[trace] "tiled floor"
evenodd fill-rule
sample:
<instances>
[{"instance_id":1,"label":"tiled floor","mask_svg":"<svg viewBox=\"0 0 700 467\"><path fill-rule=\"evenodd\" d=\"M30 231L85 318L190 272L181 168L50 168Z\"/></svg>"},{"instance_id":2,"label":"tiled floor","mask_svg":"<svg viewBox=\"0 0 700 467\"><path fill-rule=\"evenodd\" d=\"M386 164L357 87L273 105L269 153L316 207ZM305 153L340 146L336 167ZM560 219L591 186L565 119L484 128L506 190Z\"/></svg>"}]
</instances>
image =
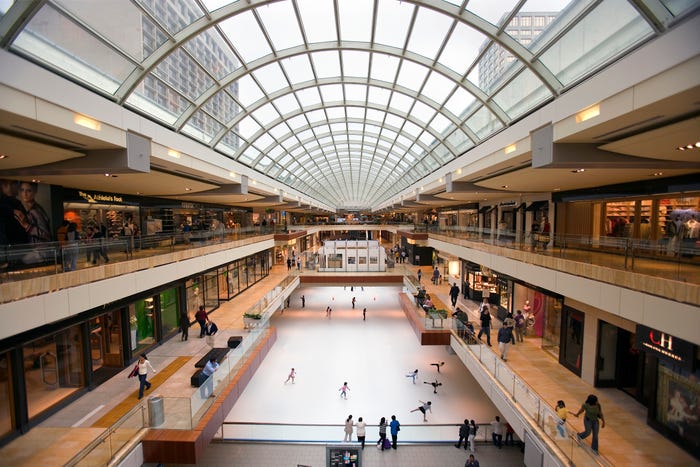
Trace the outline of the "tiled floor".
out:
<instances>
[{"instance_id":1,"label":"tiled floor","mask_svg":"<svg viewBox=\"0 0 700 467\"><path fill-rule=\"evenodd\" d=\"M531 339L524 345L517 345L510 350L508 364L548 402L563 398L574 411L589 392L598 393L605 410L607 424L601 435L601 453L614 465L698 465L696 460L646 425L646 409L617 389L594 389L560 365L551 355L541 350L536 339ZM95 438L96 431L88 427L134 391L135 382L126 378L129 368L68 406L23 436L0 449L3 464L16 466L61 465L77 450ZM270 465L324 465L325 453L320 446L214 444L207 451L201 465L239 465L264 466L272 458ZM385 344L386 367L398 374L407 371L413 364L402 360L392 366L392 340L415 341L415 336L401 330L406 325L396 318L397 332L362 335L353 334L360 324L351 311L343 311L339 305L331 324L322 317L314 317L312 323L323 334L324 329L334 335L347 327L352 336L327 345L345 347L348 353L336 359L380 361L374 352L365 353L362 349ZM319 392L305 391L316 396L334 394L341 381L355 365L341 361L336 365L324 364L348 370L328 376L328 388L322 387L305 367L307 363L296 354L295 343L305 339L304 326L298 326L293 316L294 310L278 321L297 335L290 340L281 339L279 349L273 347L274 352L284 351L283 344L294 358L277 358L266 361L257 376L274 382L273 392L299 389L284 387L283 383L290 366L301 363L298 382L300 389L309 382L319 386ZM464 452L448 446L405 447L397 452L387 454L402 457L395 463L372 447L368 453L366 465L398 465L407 466L464 465ZM242 328L242 313L287 274L286 268L276 267L271 275L234 300L222 305L212 316L219 326L231 333ZM204 340L197 338L197 327L192 327L187 343L174 338L153 350L149 356L156 368L162 368L178 356L200 355L206 347ZM421 391L420 396L408 393L405 399L393 406L385 400L376 411L369 403L349 412L347 406L341 406L338 412L329 411L333 424L347 416L346 412L360 415L359 410L373 418L386 409L399 412L404 424L418 413L405 413L424 395ZM362 375L352 374L349 378L355 400L364 397L356 394L367 391L367 402L377 390L369 381L362 383ZM457 374L459 365L447 360L445 370L450 384L439 397L446 398L459 381L466 381L467 376ZM517 465L523 458L515 451L516 460L509 458L505 464L497 464L505 450L489 458L490 449L477 449L482 465ZM448 304L447 285L433 286L428 282L428 290ZM426 358L413 356L409 359L424 364L434 358L441 358L436 349L426 349ZM391 273L415 273L417 268L399 265ZM460 306L473 312L475 303L461 301ZM312 295L307 297L307 307L317 306ZM393 323L396 317L382 311L385 320ZM410 384L405 378L388 378L394 382ZM443 417L436 406L434 423ZM581 419L572 419L574 428L580 428ZM314 400L305 403L316 412ZM309 458L296 453L310 451ZM368 312L368 319L373 318L371 306ZM283 403L279 411L287 412ZM254 382L253 388L264 389ZM179 383L168 380L164 385ZM456 457L442 460L443 455ZM344 314L353 317L346 320Z\"/></svg>"}]
</instances>

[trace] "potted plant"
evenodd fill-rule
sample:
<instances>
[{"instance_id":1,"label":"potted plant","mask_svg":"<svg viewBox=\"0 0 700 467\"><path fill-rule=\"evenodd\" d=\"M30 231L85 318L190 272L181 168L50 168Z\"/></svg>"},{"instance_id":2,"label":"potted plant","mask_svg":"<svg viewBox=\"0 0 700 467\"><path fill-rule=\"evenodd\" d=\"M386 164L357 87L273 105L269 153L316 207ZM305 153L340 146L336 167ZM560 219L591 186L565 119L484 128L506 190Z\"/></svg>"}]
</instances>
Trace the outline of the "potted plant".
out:
<instances>
[{"instance_id":1,"label":"potted plant","mask_svg":"<svg viewBox=\"0 0 700 467\"><path fill-rule=\"evenodd\" d=\"M250 328L258 326L258 322L262 317L263 316L259 313L244 313L243 317L244 325L245 328Z\"/></svg>"}]
</instances>

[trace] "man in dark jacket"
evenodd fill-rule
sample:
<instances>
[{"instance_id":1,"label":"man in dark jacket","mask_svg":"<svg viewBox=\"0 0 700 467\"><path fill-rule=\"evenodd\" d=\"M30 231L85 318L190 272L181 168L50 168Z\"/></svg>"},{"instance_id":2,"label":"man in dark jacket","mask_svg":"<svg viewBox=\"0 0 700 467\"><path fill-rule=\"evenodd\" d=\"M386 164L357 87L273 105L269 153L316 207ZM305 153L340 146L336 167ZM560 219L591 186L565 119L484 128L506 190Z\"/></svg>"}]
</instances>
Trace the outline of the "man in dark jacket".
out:
<instances>
[{"instance_id":1,"label":"man in dark jacket","mask_svg":"<svg viewBox=\"0 0 700 467\"><path fill-rule=\"evenodd\" d=\"M459 439L456 445L454 446L459 449L461 445L464 440L464 449L467 450L467 440L469 429L469 422L466 418L461 426L460 425L459 432Z\"/></svg>"},{"instance_id":2,"label":"man in dark jacket","mask_svg":"<svg viewBox=\"0 0 700 467\"><path fill-rule=\"evenodd\" d=\"M488 303L484 302L482 305L480 314L481 328L478 334L479 341L481 338L482 334L486 334L487 340L487 345L491 347L490 338L490 327L491 317Z\"/></svg>"},{"instance_id":3,"label":"man in dark jacket","mask_svg":"<svg viewBox=\"0 0 700 467\"><path fill-rule=\"evenodd\" d=\"M451 299L452 306L455 307L456 305L460 290L456 283L453 283L452 287L450 288L449 295Z\"/></svg>"}]
</instances>

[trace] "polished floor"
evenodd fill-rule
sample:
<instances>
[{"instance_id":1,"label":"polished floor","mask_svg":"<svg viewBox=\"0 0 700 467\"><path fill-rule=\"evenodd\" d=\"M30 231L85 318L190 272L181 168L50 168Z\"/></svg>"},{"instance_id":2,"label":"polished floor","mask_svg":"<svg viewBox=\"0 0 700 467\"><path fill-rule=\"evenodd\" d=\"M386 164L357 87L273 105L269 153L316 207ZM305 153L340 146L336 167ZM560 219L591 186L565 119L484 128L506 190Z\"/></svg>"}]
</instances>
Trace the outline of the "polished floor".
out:
<instances>
[{"instance_id":1,"label":"polished floor","mask_svg":"<svg viewBox=\"0 0 700 467\"><path fill-rule=\"evenodd\" d=\"M445 419L446 399L462 384L469 384L468 376L459 374L460 367L445 350L445 381L449 383L438 389L446 391L435 396L424 386L411 387L403 373L416 365L424 375L436 376L429 365L445 349L413 348L417 338L404 330L405 325L389 308L368 306L368 321L363 324L348 304L336 306L330 320L324 317L327 297L306 296L308 312L295 310L300 304L294 293L288 310L274 321L282 328L289 328L290 338L282 336L279 347L286 346L284 353L274 347L275 357L265 361L252 383L248 390L273 393L260 402L247 398L253 410L256 406L264 413L264 406L274 398L297 402L297 392L329 399L322 404L333 404L334 409L320 419L319 414L326 409L309 398L301 411L325 423L340 425L349 414L366 416L372 424L377 416L396 413L403 424L421 425L420 415L410 412L424 396L435 397L436 406L433 414L428 414L429 424ZM607 426L601 431L600 451L611 465L655 466L660 465L697 466L698 461L646 425L646 409L626 394L616 389L593 388L560 365L554 357L540 349L538 339L531 338L510 350L508 365L547 401L566 400L568 407L576 408L589 392L598 394L606 413ZM0 449L3 464L17 466L62 465L78 450L96 438L105 429L92 427L96 421L125 400L135 406L138 402L134 396L135 382L126 378L129 368L60 411L23 436ZM278 465L320 465L316 462L296 461L294 451L308 449L317 460L325 454L319 446L284 446L225 444L213 443L206 453L200 465L270 465L269 452L288 452L290 462L283 460ZM228 303L224 303L212 316L223 330L221 338L225 340L226 333L242 332L242 313L288 274L285 268L275 266L271 275ZM415 446L396 453L403 458L399 463L391 463L386 456L364 465L463 465L465 455L450 445L427 447ZM149 356L156 368L165 368L179 356L197 356L207 347L204 341L192 336L186 343L174 338L153 350ZM329 366L327 378L319 376L310 354L301 351L307 344L304 329L308 326L315 333L342 336L325 345L334 350L335 360ZM383 388L359 372L356 361L361 359L367 364L386 361L382 369L391 390L401 394L383 398ZM417 455L406 454L410 450L418 454L434 449L454 452L462 458L443 463L426 463ZM276 406L277 420L287 419L299 423L297 407L289 403ZM184 390L185 382L172 378L150 392ZM449 304L447 284L437 286L427 283L428 290ZM397 359L391 347L399 342L413 353L405 360ZM337 391L346 376L351 390L348 401L340 400ZM291 365L299 368L299 374L294 386L283 384ZM417 267L398 265L392 273L415 274ZM474 314L477 306L473 302L460 300L459 306ZM397 332L383 330L375 321L393 323ZM249 415L240 418L235 410L229 417L233 420L250 420ZM328 436L330 440L341 440L334 427ZM572 429L580 429L582 420L572 418ZM363 351L384 345L382 354ZM339 291L335 300L347 299L347 291ZM487 456L490 451L477 448L478 456ZM361 299L372 304L374 297L371 293ZM500 465L487 462L489 457L481 457L482 465ZM464 407L465 416L470 413L470 407ZM319 313L305 318L303 313ZM375 398L381 399L376 406L372 405ZM485 412L484 416L489 421L492 415ZM344 349L343 353L335 353L335 349ZM239 413L246 414L242 405ZM288 409L293 416L285 416ZM193 326L191 335L197 335Z\"/></svg>"}]
</instances>

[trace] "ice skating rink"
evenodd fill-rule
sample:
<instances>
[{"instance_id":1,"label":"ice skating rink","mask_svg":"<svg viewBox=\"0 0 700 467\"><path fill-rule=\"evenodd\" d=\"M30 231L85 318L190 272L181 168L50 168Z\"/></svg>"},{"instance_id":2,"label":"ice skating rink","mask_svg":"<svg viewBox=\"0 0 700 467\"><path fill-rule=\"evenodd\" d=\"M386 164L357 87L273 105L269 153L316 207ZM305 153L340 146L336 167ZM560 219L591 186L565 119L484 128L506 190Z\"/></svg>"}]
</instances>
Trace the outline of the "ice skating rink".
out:
<instances>
[{"instance_id":1,"label":"ice skating rink","mask_svg":"<svg viewBox=\"0 0 700 467\"><path fill-rule=\"evenodd\" d=\"M277 340L244 392L226 418L226 422L253 422L263 424L253 427L226 427L224 436L236 438L335 442L343 439L342 425L350 413L355 421L361 416L368 425L367 442L374 442L377 432L376 425L381 417L396 415L403 427L398 441L414 441L453 440L457 427L442 424L460 425L466 417L480 423L489 423L498 412L456 356L449 353L446 346L421 346L416 335L401 310L398 299L401 286L367 286L363 288L349 286L303 286L291 296L289 308L275 315L271 324L277 328ZM432 401L432 413L427 413L428 422L424 423L421 412L409 413L419 406L421 401ZM346 400L340 397L339 389L346 380L350 389ZM296 382L284 384L292 366L297 370ZM419 370L415 385L406 375L415 369ZM437 380L442 384L434 395L432 386L425 383ZM445 361L439 373L430 363ZM306 297L306 308L301 308L301 294ZM362 309L367 307L367 320L362 320ZM329 305L333 309L329 319L325 311ZM350 306L353 296L356 300L355 310ZM286 426L287 424L320 426Z\"/></svg>"}]
</instances>

